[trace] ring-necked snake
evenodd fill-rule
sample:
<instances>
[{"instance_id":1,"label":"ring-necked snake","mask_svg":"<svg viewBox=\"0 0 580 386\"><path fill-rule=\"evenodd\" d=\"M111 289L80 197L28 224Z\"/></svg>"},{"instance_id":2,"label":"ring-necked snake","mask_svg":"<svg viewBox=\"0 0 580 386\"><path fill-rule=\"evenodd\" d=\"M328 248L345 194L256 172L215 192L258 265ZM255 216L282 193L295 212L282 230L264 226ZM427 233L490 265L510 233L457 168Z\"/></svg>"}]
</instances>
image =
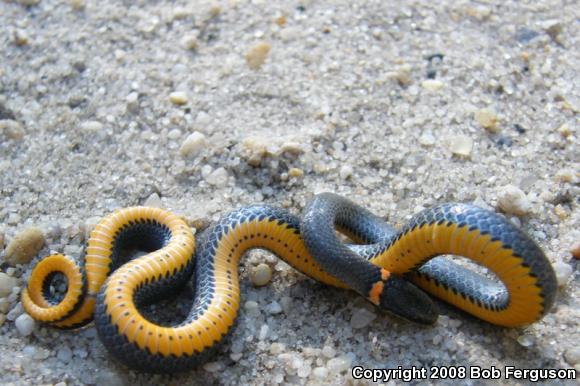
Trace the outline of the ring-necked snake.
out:
<instances>
[{"instance_id":1,"label":"ring-necked snake","mask_svg":"<svg viewBox=\"0 0 580 386\"><path fill-rule=\"evenodd\" d=\"M130 367L147 372L171 372L187 370L205 361L232 326L239 307L238 264L240 257L250 248L264 248L276 254L302 273L325 284L354 290L381 308L420 323L433 323L438 316L429 297L415 286L479 318L501 326L520 326L539 320L553 304L556 291L555 275L549 262L538 246L524 233L500 215L466 204L444 204L422 211L400 230L396 231L370 212L337 195L325 193L314 197L300 219L284 210L266 205L247 206L226 214L198 237L198 247L188 225L177 216L158 208L136 207L118 210L101 220L90 234L83 267L62 255L51 255L40 261L32 271L27 288L23 291L22 302L26 312L38 320L63 328L80 327L94 318L99 336L111 353ZM175 291L189 279L195 270L195 292L193 304L186 320L177 326L161 326L144 319L137 306L165 296ZM441 254L461 255L491 270L504 286L442 258L431 258ZM66 276L67 289L63 299L54 298L49 288L56 274ZM122 251L133 247L152 251L146 255L129 261L119 267ZM335 227L341 232L360 244L346 245L337 238Z\"/></svg>"}]
</instances>

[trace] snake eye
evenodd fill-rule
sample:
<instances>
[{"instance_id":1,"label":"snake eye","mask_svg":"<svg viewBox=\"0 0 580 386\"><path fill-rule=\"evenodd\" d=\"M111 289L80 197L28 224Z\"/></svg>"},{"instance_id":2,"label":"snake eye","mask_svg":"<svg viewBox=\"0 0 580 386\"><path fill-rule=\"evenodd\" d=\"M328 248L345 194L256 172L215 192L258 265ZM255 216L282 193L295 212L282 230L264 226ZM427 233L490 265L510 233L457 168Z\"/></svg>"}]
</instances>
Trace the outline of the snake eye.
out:
<instances>
[{"instance_id":1,"label":"snake eye","mask_svg":"<svg viewBox=\"0 0 580 386\"><path fill-rule=\"evenodd\" d=\"M435 305L428 295L409 282L396 276L390 276L384 283L384 287L380 297L380 308L407 320L422 324L434 324L438 317Z\"/></svg>"}]
</instances>

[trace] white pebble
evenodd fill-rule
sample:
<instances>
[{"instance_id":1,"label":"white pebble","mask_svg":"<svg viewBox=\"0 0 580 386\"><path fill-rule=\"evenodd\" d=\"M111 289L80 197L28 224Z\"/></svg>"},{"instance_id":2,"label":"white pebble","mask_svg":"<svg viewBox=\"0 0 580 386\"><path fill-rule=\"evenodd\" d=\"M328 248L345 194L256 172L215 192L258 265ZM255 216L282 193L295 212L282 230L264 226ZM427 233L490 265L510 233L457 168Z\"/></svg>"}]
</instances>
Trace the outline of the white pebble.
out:
<instances>
[{"instance_id":1,"label":"white pebble","mask_svg":"<svg viewBox=\"0 0 580 386\"><path fill-rule=\"evenodd\" d=\"M268 335L269 331L269 327L267 324L263 324L260 329L260 331L258 337L259 340L262 341L266 339Z\"/></svg>"},{"instance_id":2,"label":"white pebble","mask_svg":"<svg viewBox=\"0 0 580 386\"><path fill-rule=\"evenodd\" d=\"M274 301L272 301L267 307L267 311L271 314L279 314L282 312L282 308L280 304L278 302Z\"/></svg>"},{"instance_id":3,"label":"white pebble","mask_svg":"<svg viewBox=\"0 0 580 386\"><path fill-rule=\"evenodd\" d=\"M252 270L251 275L251 281L254 286L263 286L270 282L272 275L272 271L269 265L261 263Z\"/></svg>"},{"instance_id":4,"label":"white pebble","mask_svg":"<svg viewBox=\"0 0 580 386\"><path fill-rule=\"evenodd\" d=\"M182 133L180 129L175 128L175 129L170 130L167 136L170 139L175 140L181 137Z\"/></svg>"},{"instance_id":5,"label":"white pebble","mask_svg":"<svg viewBox=\"0 0 580 386\"><path fill-rule=\"evenodd\" d=\"M352 166L348 165L343 165L340 170L339 173L341 179L346 180L350 178L353 174L353 170Z\"/></svg>"},{"instance_id":6,"label":"white pebble","mask_svg":"<svg viewBox=\"0 0 580 386\"><path fill-rule=\"evenodd\" d=\"M27 314L25 313L16 318L15 322L15 326L18 332L23 336L27 336L31 334L34 330L36 326L36 324L34 320Z\"/></svg>"},{"instance_id":7,"label":"white pebble","mask_svg":"<svg viewBox=\"0 0 580 386\"><path fill-rule=\"evenodd\" d=\"M418 140L421 145L426 146L431 146L435 144L435 138L432 134L428 133L423 133Z\"/></svg>"},{"instance_id":8,"label":"white pebble","mask_svg":"<svg viewBox=\"0 0 580 386\"><path fill-rule=\"evenodd\" d=\"M213 373L219 371L223 369L223 366L221 362L216 362L218 361L214 362L210 362L206 363L203 367L205 371Z\"/></svg>"},{"instance_id":9,"label":"white pebble","mask_svg":"<svg viewBox=\"0 0 580 386\"><path fill-rule=\"evenodd\" d=\"M159 196L157 193L152 193L146 200L143 205L143 206L150 207L161 208L164 206L163 205Z\"/></svg>"},{"instance_id":10,"label":"white pebble","mask_svg":"<svg viewBox=\"0 0 580 386\"><path fill-rule=\"evenodd\" d=\"M553 264L553 266L558 284L560 287L565 286L572 275L573 271L572 267L568 264L561 262L556 262L558 263Z\"/></svg>"},{"instance_id":11,"label":"white pebble","mask_svg":"<svg viewBox=\"0 0 580 386\"><path fill-rule=\"evenodd\" d=\"M461 156L470 156L473 146L473 140L469 137L465 135L458 135L450 138L449 147L450 150L453 154Z\"/></svg>"},{"instance_id":12,"label":"white pebble","mask_svg":"<svg viewBox=\"0 0 580 386\"><path fill-rule=\"evenodd\" d=\"M198 44L197 38L195 34L190 34L183 36L180 42L183 48L189 50L194 50L197 48Z\"/></svg>"},{"instance_id":13,"label":"white pebble","mask_svg":"<svg viewBox=\"0 0 580 386\"><path fill-rule=\"evenodd\" d=\"M491 132L497 132L497 127L498 119L496 115L493 111L484 108L474 112L474 118L478 123L481 126L485 129Z\"/></svg>"},{"instance_id":14,"label":"white pebble","mask_svg":"<svg viewBox=\"0 0 580 386\"><path fill-rule=\"evenodd\" d=\"M327 368L323 367L316 367L312 372L313 376L317 379L322 380L326 379L328 375L328 371Z\"/></svg>"},{"instance_id":15,"label":"white pebble","mask_svg":"<svg viewBox=\"0 0 580 386\"><path fill-rule=\"evenodd\" d=\"M11 294L13 288L17 286L17 280L14 278L9 276L3 272L0 272L0 298L7 296Z\"/></svg>"},{"instance_id":16,"label":"white pebble","mask_svg":"<svg viewBox=\"0 0 580 386\"><path fill-rule=\"evenodd\" d=\"M298 377L303 378L307 378L310 374L312 370L309 364L307 363L303 363L303 365L299 368L298 369L297 373Z\"/></svg>"},{"instance_id":17,"label":"white pebble","mask_svg":"<svg viewBox=\"0 0 580 386\"><path fill-rule=\"evenodd\" d=\"M186 93L181 91L175 91L170 94L169 97L170 102L176 105L185 105L188 101L188 97Z\"/></svg>"},{"instance_id":18,"label":"white pebble","mask_svg":"<svg viewBox=\"0 0 580 386\"><path fill-rule=\"evenodd\" d=\"M336 350L330 346L327 345L323 347L322 351L322 355L327 358L334 358L336 355Z\"/></svg>"},{"instance_id":19,"label":"white pebble","mask_svg":"<svg viewBox=\"0 0 580 386\"><path fill-rule=\"evenodd\" d=\"M222 167L219 168L215 170L205 178L206 182L213 186L222 187L226 186L228 181L228 174L226 170Z\"/></svg>"},{"instance_id":20,"label":"white pebble","mask_svg":"<svg viewBox=\"0 0 580 386\"><path fill-rule=\"evenodd\" d=\"M531 208L530 203L526 195L522 190L517 187L513 185L508 185L503 187L500 191L498 195L498 207L503 211L510 214L519 215L523 215L529 212Z\"/></svg>"},{"instance_id":21,"label":"white pebble","mask_svg":"<svg viewBox=\"0 0 580 386\"><path fill-rule=\"evenodd\" d=\"M257 312L259 309L258 303L254 301L250 300L244 304L244 306L245 310L249 312Z\"/></svg>"},{"instance_id":22,"label":"white pebble","mask_svg":"<svg viewBox=\"0 0 580 386\"><path fill-rule=\"evenodd\" d=\"M196 155L207 146L207 141L205 135L197 131L195 131L187 137L181 146L179 150L180 154L184 157L190 156L194 156Z\"/></svg>"},{"instance_id":23,"label":"white pebble","mask_svg":"<svg viewBox=\"0 0 580 386\"><path fill-rule=\"evenodd\" d=\"M327 366L328 370L332 373L339 373L344 372L350 369L352 363L352 359L347 356L342 356L340 357L334 358L329 360L327 364Z\"/></svg>"},{"instance_id":24,"label":"white pebble","mask_svg":"<svg viewBox=\"0 0 580 386\"><path fill-rule=\"evenodd\" d=\"M276 355L280 354L284 351L285 347L284 344L276 342L274 343L272 343L270 347L270 353L274 355Z\"/></svg>"},{"instance_id":25,"label":"white pebble","mask_svg":"<svg viewBox=\"0 0 580 386\"><path fill-rule=\"evenodd\" d=\"M376 318L376 314L370 311L365 308L359 308L354 310L350 322L351 327L354 329L358 329L363 328L369 325Z\"/></svg>"},{"instance_id":26,"label":"white pebble","mask_svg":"<svg viewBox=\"0 0 580 386\"><path fill-rule=\"evenodd\" d=\"M86 121L80 124L80 128L84 131L91 132L96 132L102 130L104 126L103 124L97 121Z\"/></svg>"},{"instance_id":27,"label":"white pebble","mask_svg":"<svg viewBox=\"0 0 580 386\"><path fill-rule=\"evenodd\" d=\"M427 79L422 82L421 85L424 89L428 90L433 92L441 90L445 85L443 82L437 80L431 79Z\"/></svg>"},{"instance_id":28,"label":"white pebble","mask_svg":"<svg viewBox=\"0 0 580 386\"><path fill-rule=\"evenodd\" d=\"M531 347L534 343L534 338L528 335L522 335L518 337L517 340L520 345L524 347Z\"/></svg>"}]
</instances>

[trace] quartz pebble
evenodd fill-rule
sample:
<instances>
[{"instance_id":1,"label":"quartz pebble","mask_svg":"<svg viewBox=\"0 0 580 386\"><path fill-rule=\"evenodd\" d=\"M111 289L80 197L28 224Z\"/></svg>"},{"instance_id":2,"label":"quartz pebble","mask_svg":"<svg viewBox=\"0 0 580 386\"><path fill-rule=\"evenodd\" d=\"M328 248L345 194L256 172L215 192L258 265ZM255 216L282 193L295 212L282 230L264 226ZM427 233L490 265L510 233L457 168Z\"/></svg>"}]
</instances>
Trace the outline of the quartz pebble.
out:
<instances>
[{"instance_id":1,"label":"quartz pebble","mask_svg":"<svg viewBox=\"0 0 580 386\"><path fill-rule=\"evenodd\" d=\"M520 216L524 215L530 211L531 205L526 195L522 190L517 187L513 185L507 185L502 188L498 194L498 208L507 213Z\"/></svg>"},{"instance_id":2,"label":"quartz pebble","mask_svg":"<svg viewBox=\"0 0 580 386\"><path fill-rule=\"evenodd\" d=\"M336 350L330 346L326 345L325 345L322 350L322 352L321 352L323 356L330 359L335 357L336 355Z\"/></svg>"},{"instance_id":3,"label":"quartz pebble","mask_svg":"<svg viewBox=\"0 0 580 386\"><path fill-rule=\"evenodd\" d=\"M188 136L185 140L181 146L179 150L180 153L183 157L194 156L198 154L207 146L207 142L206 138L204 134L197 131L195 131Z\"/></svg>"},{"instance_id":4,"label":"quartz pebble","mask_svg":"<svg viewBox=\"0 0 580 386\"><path fill-rule=\"evenodd\" d=\"M352 317L351 316L350 324L352 328L357 329L363 328L369 325L377 316L376 314L363 307L362 308L358 308L354 310Z\"/></svg>"},{"instance_id":5,"label":"quartz pebble","mask_svg":"<svg viewBox=\"0 0 580 386\"><path fill-rule=\"evenodd\" d=\"M15 326L18 332L23 336L27 336L31 334L34 330L36 326L35 320L31 318L28 314L24 313L22 314L16 318L15 322Z\"/></svg>"},{"instance_id":6,"label":"quartz pebble","mask_svg":"<svg viewBox=\"0 0 580 386\"><path fill-rule=\"evenodd\" d=\"M176 91L170 94L169 97L170 102L176 105L184 105L188 103L188 98L186 92Z\"/></svg>"},{"instance_id":7,"label":"quartz pebble","mask_svg":"<svg viewBox=\"0 0 580 386\"><path fill-rule=\"evenodd\" d=\"M429 90L427 91L435 92L440 90L445 86L444 83L438 80L431 79L427 79L422 82L421 85L424 89Z\"/></svg>"},{"instance_id":8,"label":"quartz pebble","mask_svg":"<svg viewBox=\"0 0 580 386\"><path fill-rule=\"evenodd\" d=\"M146 200L142 205L148 207L163 208L163 205L159 196L157 193L152 193Z\"/></svg>"},{"instance_id":9,"label":"quartz pebble","mask_svg":"<svg viewBox=\"0 0 580 386\"><path fill-rule=\"evenodd\" d=\"M204 370L208 372L214 373L219 371L223 369L223 365L221 362L215 361L217 362L209 362L203 365Z\"/></svg>"},{"instance_id":10,"label":"quartz pebble","mask_svg":"<svg viewBox=\"0 0 580 386\"><path fill-rule=\"evenodd\" d=\"M327 367L330 373L331 373L335 374L344 372L350 369L352 363L352 359L349 357L345 355L331 359L327 362Z\"/></svg>"},{"instance_id":11,"label":"quartz pebble","mask_svg":"<svg viewBox=\"0 0 580 386\"><path fill-rule=\"evenodd\" d=\"M418 140L420 144L427 147L430 146L434 145L436 141L434 136L432 134L428 133L423 133L419 138L419 140Z\"/></svg>"},{"instance_id":12,"label":"quartz pebble","mask_svg":"<svg viewBox=\"0 0 580 386\"><path fill-rule=\"evenodd\" d=\"M352 166L348 165L343 165L340 170L339 173L340 178L344 180L346 180L352 177L354 171L353 170Z\"/></svg>"},{"instance_id":13,"label":"quartz pebble","mask_svg":"<svg viewBox=\"0 0 580 386\"><path fill-rule=\"evenodd\" d=\"M278 302L274 301L268 305L267 310L269 313L275 315L275 314L279 314L282 312L282 308L280 304Z\"/></svg>"},{"instance_id":14,"label":"quartz pebble","mask_svg":"<svg viewBox=\"0 0 580 386\"><path fill-rule=\"evenodd\" d=\"M182 37L180 42L184 49L191 50L195 50L198 46L197 36L194 34L188 34Z\"/></svg>"},{"instance_id":15,"label":"quartz pebble","mask_svg":"<svg viewBox=\"0 0 580 386\"><path fill-rule=\"evenodd\" d=\"M57 359L65 363L69 363L72 358L73 354L72 355L72 350L67 346L63 346L58 349L57 354Z\"/></svg>"},{"instance_id":16,"label":"quartz pebble","mask_svg":"<svg viewBox=\"0 0 580 386\"><path fill-rule=\"evenodd\" d=\"M312 370L312 374L314 377L315 378L319 380L322 380L326 379L329 373L328 374L328 369L324 367L317 367Z\"/></svg>"},{"instance_id":17,"label":"quartz pebble","mask_svg":"<svg viewBox=\"0 0 580 386\"><path fill-rule=\"evenodd\" d=\"M0 272L0 298L8 296L12 291L13 288L17 286L17 280L3 272Z\"/></svg>"},{"instance_id":18,"label":"quartz pebble","mask_svg":"<svg viewBox=\"0 0 580 386\"><path fill-rule=\"evenodd\" d=\"M261 263L252 270L251 277L252 284L255 286L263 286L269 283L272 277L272 271L269 265Z\"/></svg>"},{"instance_id":19,"label":"quartz pebble","mask_svg":"<svg viewBox=\"0 0 580 386\"><path fill-rule=\"evenodd\" d=\"M478 123L482 127L487 130L491 132L497 132L498 126L497 128L498 119L495 113L488 109L481 109L474 112L474 118Z\"/></svg>"},{"instance_id":20,"label":"quartz pebble","mask_svg":"<svg viewBox=\"0 0 580 386\"><path fill-rule=\"evenodd\" d=\"M556 275L556 278L559 286L561 287L566 285L572 275L573 271L572 267L568 264L562 262L558 262L554 264L553 265L554 271Z\"/></svg>"},{"instance_id":21,"label":"quartz pebble","mask_svg":"<svg viewBox=\"0 0 580 386\"><path fill-rule=\"evenodd\" d=\"M97 121L85 121L80 124L81 131L82 130L88 132L98 132L102 130L104 126L101 122Z\"/></svg>"},{"instance_id":22,"label":"quartz pebble","mask_svg":"<svg viewBox=\"0 0 580 386\"><path fill-rule=\"evenodd\" d=\"M249 68L253 70L258 70L264 63L269 52L271 47L268 43L264 42L260 42L255 45L249 49L245 56L246 62Z\"/></svg>"},{"instance_id":23,"label":"quartz pebble","mask_svg":"<svg viewBox=\"0 0 580 386\"><path fill-rule=\"evenodd\" d=\"M228 174L226 170L222 167L219 168L211 172L205 179L209 184L218 187L223 187L227 185L228 179Z\"/></svg>"},{"instance_id":24,"label":"quartz pebble","mask_svg":"<svg viewBox=\"0 0 580 386\"><path fill-rule=\"evenodd\" d=\"M36 227L28 227L17 233L8 245L6 249L4 259L7 263L12 265L29 263L38 253L44 244L45 242L44 236L41 230Z\"/></svg>"},{"instance_id":25,"label":"quartz pebble","mask_svg":"<svg viewBox=\"0 0 580 386\"><path fill-rule=\"evenodd\" d=\"M452 153L459 156L464 156L466 157L470 155L473 147L473 140L469 137L465 135L458 135L450 138L449 144L449 148Z\"/></svg>"}]
</instances>

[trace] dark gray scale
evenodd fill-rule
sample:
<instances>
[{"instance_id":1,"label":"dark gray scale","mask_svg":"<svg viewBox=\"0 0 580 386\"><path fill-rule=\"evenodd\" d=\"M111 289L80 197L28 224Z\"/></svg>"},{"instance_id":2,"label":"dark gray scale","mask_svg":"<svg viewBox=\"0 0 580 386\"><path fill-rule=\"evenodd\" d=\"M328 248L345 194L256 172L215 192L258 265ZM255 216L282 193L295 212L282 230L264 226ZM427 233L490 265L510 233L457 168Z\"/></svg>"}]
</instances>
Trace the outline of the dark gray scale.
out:
<instances>
[{"instance_id":1,"label":"dark gray scale","mask_svg":"<svg viewBox=\"0 0 580 386\"><path fill-rule=\"evenodd\" d=\"M379 229L381 220L365 209L339 196L329 193L324 193L316 196L312 199L305 209L301 223L302 234L306 247L311 255L324 270L344 283L367 299L377 284L382 282L382 289L379 295L380 308L394 313L406 319L422 323L433 323L437 316L432 302L427 295L409 282L393 275L384 281L381 277L381 269L355 253L338 239L334 229L337 225L356 234L365 234L362 240L379 241L384 244L390 241L389 237L374 235L372 231L367 235L365 231ZM386 225L387 236L392 234L391 228Z\"/></svg>"}]
</instances>

